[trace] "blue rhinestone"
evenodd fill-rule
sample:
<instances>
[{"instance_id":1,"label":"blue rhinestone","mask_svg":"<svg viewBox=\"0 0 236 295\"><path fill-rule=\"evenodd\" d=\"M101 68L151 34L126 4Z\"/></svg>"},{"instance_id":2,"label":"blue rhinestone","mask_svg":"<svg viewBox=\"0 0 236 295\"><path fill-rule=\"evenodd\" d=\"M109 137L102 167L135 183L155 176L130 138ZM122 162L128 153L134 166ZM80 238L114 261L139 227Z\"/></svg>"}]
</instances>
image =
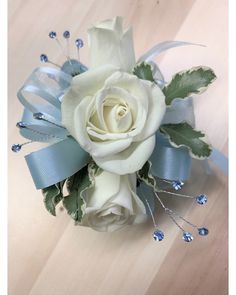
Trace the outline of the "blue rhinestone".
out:
<instances>
[{"instance_id":1,"label":"blue rhinestone","mask_svg":"<svg viewBox=\"0 0 236 295\"><path fill-rule=\"evenodd\" d=\"M49 37L52 39L55 39L57 36L56 32L52 31L49 33Z\"/></svg>"},{"instance_id":2,"label":"blue rhinestone","mask_svg":"<svg viewBox=\"0 0 236 295\"><path fill-rule=\"evenodd\" d=\"M207 203L207 196L203 194L201 194L196 197L196 202L201 205L203 205Z\"/></svg>"},{"instance_id":3,"label":"blue rhinestone","mask_svg":"<svg viewBox=\"0 0 236 295\"><path fill-rule=\"evenodd\" d=\"M155 232L154 230L153 237L155 241L162 241L164 238L164 233L160 230L156 230Z\"/></svg>"},{"instance_id":4,"label":"blue rhinestone","mask_svg":"<svg viewBox=\"0 0 236 295\"><path fill-rule=\"evenodd\" d=\"M46 62L44 63L48 62L48 56L45 54L41 54L40 57L41 62Z\"/></svg>"},{"instance_id":5,"label":"blue rhinestone","mask_svg":"<svg viewBox=\"0 0 236 295\"><path fill-rule=\"evenodd\" d=\"M19 128L26 128L27 126L27 124L26 123L21 121L22 122L17 122L16 126Z\"/></svg>"},{"instance_id":6,"label":"blue rhinestone","mask_svg":"<svg viewBox=\"0 0 236 295\"><path fill-rule=\"evenodd\" d=\"M12 151L15 152L19 152L21 149L22 145L18 144L13 144L11 148Z\"/></svg>"},{"instance_id":7,"label":"blue rhinestone","mask_svg":"<svg viewBox=\"0 0 236 295\"><path fill-rule=\"evenodd\" d=\"M203 227L204 228L198 228L198 231L199 235L204 236L208 235L209 231L208 229Z\"/></svg>"},{"instance_id":8,"label":"blue rhinestone","mask_svg":"<svg viewBox=\"0 0 236 295\"><path fill-rule=\"evenodd\" d=\"M193 239L193 238L192 234L188 232L184 232L183 235L182 239L187 242L191 242Z\"/></svg>"},{"instance_id":9,"label":"blue rhinestone","mask_svg":"<svg viewBox=\"0 0 236 295\"><path fill-rule=\"evenodd\" d=\"M182 181L178 180L177 181L173 181L172 184L172 186L176 191L181 190L184 184Z\"/></svg>"},{"instance_id":10,"label":"blue rhinestone","mask_svg":"<svg viewBox=\"0 0 236 295\"><path fill-rule=\"evenodd\" d=\"M64 31L63 36L63 37L67 39L70 38L70 32L68 31Z\"/></svg>"},{"instance_id":11,"label":"blue rhinestone","mask_svg":"<svg viewBox=\"0 0 236 295\"><path fill-rule=\"evenodd\" d=\"M44 119L44 114L39 112L38 113L34 113L33 115L34 119L40 120Z\"/></svg>"},{"instance_id":12,"label":"blue rhinestone","mask_svg":"<svg viewBox=\"0 0 236 295\"><path fill-rule=\"evenodd\" d=\"M84 45L84 43L82 39L77 39L75 42L75 43L78 48L82 48Z\"/></svg>"}]
</instances>

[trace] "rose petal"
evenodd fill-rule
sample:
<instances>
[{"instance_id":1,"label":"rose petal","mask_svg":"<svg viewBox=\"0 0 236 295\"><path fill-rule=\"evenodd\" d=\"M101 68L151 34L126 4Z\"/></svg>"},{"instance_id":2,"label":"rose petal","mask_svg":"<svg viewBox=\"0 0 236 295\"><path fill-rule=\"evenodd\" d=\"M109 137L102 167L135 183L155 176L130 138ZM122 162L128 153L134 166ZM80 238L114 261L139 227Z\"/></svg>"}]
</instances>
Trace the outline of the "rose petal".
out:
<instances>
[{"instance_id":1,"label":"rose petal","mask_svg":"<svg viewBox=\"0 0 236 295\"><path fill-rule=\"evenodd\" d=\"M89 45L90 53L90 68L94 68L99 67L106 64L110 64L118 67L123 70L127 71L131 71L135 64L135 58L133 44L132 31L129 31L123 34L122 31L122 18L115 18L114 20L106 21L99 25L92 28L88 30Z\"/></svg>"},{"instance_id":2,"label":"rose petal","mask_svg":"<svg viewBox=\"0 0 236 295\"><path fill-rule=\"evenodd\" d=\"M136 171L140 170L151 155L155 146L155 134L147 139L141 142L132 143L127 149L120 153L105 157L93 157L94 161L103 169L113 173L116 173L122 175L136 172Z\"/></svg>"},{"instance_id":3,"label":"rose petal","mask_svg":"<svg viewBox=\"0 0 236 295\"><path fill-rule=\"evenodd\" d=\"M94 27L99 28L107 29L112 31L116 31L119 35L120 37L122 34L122 23L123 21L121 17L117 16L112 19L108 19L101 22Z\"/></svg>"},{"instance_id":4,"label":"rose petal","mask_svg":"<svg viewBox=\"0 0 236 295\"><path fill-rule=\"evenodd\" d=\"M105 88L116 87L127 91L141 103L142 107L146 110L148 110L148 102L146 98L148 93L146 91L146 86L142 84L142 80L139 79L134 75L119 71L115 71L111 76L106 79L105 84Z\"/></svg>"},{"instance_id":5,"label":"rose petal","mask_svg":"<svg viewBox=\"0 0 236 295\"><path fill-rule=\"evenodd\" d=\"M103 171L102 173L95 177L95 185L93 190L91 194L90 191L88 196L86 193L85 203L86 201L86 207L95 207L96 209L100 209L107 201L109 199L113 196L118 192L119 192L120 186L120 176L106 171Z\"/></svg>"},{"instance_id":6,"label":"rose petal","mask_svg":"<svg viewBox=\"0 0 236 295\"><path fill-rule=\"evenodd\" d=\"M69 131L73 136L75 125L74 127L73 116L75 109L83 98L86 96L91 96L101 88L103 88L104 80L118 69L113 66L108 65L92 70L90 70L82 74L78 75L73 78L71 86L68 92L63 96L62 101L61 107L62 117L62 123Z\"/></svg>"},{"instance_id":7,"label":"rose petal","mask_svg":"<svg viewBox=\"0 0 236 295\"><path fill-rule=\"evenodd\" d=\"M90 97L85 97L77 107L74 113L74 119L73 121L76 128L69 130L72 135L79 143L83 149L90 153L93 157L100 156L112 155L120 152L127 148L132 143L132 138L128 138L122 139L116 141L98 142L91 141L87 131L86 125L88 120L88 115L92 106L94 104Z\"/></svg>"},{"instance_id":8,"label":"rose petal","mask_svg":"<svg viewBox=\"0 0 236 295\"><path fill-rule=\"evenodd\" d=\"M134 139L134 141L140 141L152 135L156 132L160 125L165 114L166 109L165 98L165 97L163 93L159 87L153 83L146 81L143 80L142 82L145 86L148 94L147 99L148 97L148 109L147 120L143 129L141 133L137 135Z\"/></svg>"}]
</instances>

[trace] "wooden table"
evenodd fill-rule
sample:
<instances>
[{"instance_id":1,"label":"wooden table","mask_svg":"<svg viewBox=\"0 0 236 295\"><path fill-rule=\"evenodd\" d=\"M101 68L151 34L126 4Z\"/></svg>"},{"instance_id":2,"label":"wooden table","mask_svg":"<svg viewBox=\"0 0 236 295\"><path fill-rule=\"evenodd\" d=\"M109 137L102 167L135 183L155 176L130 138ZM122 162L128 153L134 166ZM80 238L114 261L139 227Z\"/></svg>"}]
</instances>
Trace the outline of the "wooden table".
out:
<instances>
[{"instance_id":1,"label":"wooden table","mask_svg":"<svg viewBox=\"0 0 236 295\"><path fill-rule=\"evenodd\" d=\"M75 227L65 212L59 211L56 219L45 211L40 191L36 191L24 160L23 155L37 148L37 144L24 147L24 151L18 154L9 153L9 295L90 295L94 294L107 295L144 295L223 295L227 293L227 178L219 171L213 167L213 174L206 176L200 166L195 168L192 179L186 184L186 191L194 193L205 192L209 197L209 203L203 208L192 203L177 199L165 199L170 206L180 211L193 222L206 225L211 230L207 238L196 238L191 244L184 243L181 239L181 233L163 213L157 212L159 223L166 233L166 239L160 243L155 243L151 236L153 229L151 221L139 227L130 227L114 233L100 233L84 227ZM40 65L39 58L40 53L47 53L50 59L56 62L62 62L62 54L54 42L48 38L48 32L53 29L61 33L66 29L70 30L74 38L80 37L86 41L86 29L101 20L118 15L125 17L125 25L133 25L136 56L138 57L156 43L166 40L183 40L207 45L207 48L190 46L171 50L159 57L158 62L167 80L176 72L197 65L208 65L214 69L218 77L217 81L201 96L194 98L197 127L207 133L210 141L215 147L227 154L227 100L228 96L227 81L227 0L108 0L63 0L59 1L9 0L9 148L13 142L22 142L14 123L21 118L22 107L16 97L16 92L34 68ZM88 59L87 40L85 46L81 51L81 59L86 63Z\"/></svg>"}]
</instances>

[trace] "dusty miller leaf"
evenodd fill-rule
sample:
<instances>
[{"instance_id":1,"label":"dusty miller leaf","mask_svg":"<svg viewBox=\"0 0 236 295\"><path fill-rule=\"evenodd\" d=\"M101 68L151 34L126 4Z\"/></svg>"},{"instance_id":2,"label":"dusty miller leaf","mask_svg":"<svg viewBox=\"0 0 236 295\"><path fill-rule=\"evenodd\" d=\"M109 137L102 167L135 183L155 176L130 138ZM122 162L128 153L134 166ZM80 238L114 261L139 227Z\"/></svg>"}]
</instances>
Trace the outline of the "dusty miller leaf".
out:
<instances>
[{"instance_id":1,"label":"dusty miller leaf","mask_svg":"<svg viewBox=\"0 0 236 295\"><path fill-rule=\"evenodd\" d=\"M191 156L195 158L202 159L209 157L211 153L211 147L205 142L200 138L202 138L206 137L205 136L202 132L196 130L186 122L182 122L184 123L174 124L165 124L160 126L160 131L168 136L169 138L170 143L175 147L179 147L184 146L188 148Z\"/></svg>"},{"instance_id":2,"label":"dusty miller leaf","mask_svg":"<svg viewBox=\"0 0 236 295\"><path fill-rule=\"evenodd\" d=\"M142 168L138 171L137 170L137 175L138 179L142 180L144 182L149 186L155 190L153 191L159 191L159 189L158 187L155 179L151 173L151 169L152 163L149 161L147 161Z\"/></svg>"},{"instance_id":3,"label":"dusty miller leaf","mask_svg":"<svg viewBox=\"0 0 236 295\"><path fill-rule=\"evenodd\" d=\"M44 198L44 203L47 210L54 216L56 216L56 206L62 199L63 198L62 191L63 184L62 183L59 183L55 184L46 188L42 189L42 191Z\"/></svg>"},{"instance_id":4,"label":"dusty miller leaf","mask_svg":"<svg viewBox=\"0 0 236 295\"><path fill-rule=\"evenodd\" d=\"M175 74L169 84L163 88L163 92L166 98L166 105L170 105L175 98L184 98L188 97L193 94L200 94L205 91L210 84L216 79L216 76L212 69L208 67L194 67L189 70L183 71Z\"/></svg>"},{"instance_id":5,"label":"dusty miller leaf","mask_svg":"<svg viewBox=\"0 0 236 295\"><path fill-rule=\"evenodd\" d=\"M63 204L68 213L76 222L80 222L82 218L83 214L82 205L83 207L84 203L83 193L94 185L94 176L100 174L102 171L102 169L98 167L95 163L91 162L72 176L68 178L67 183L67 188L69 195L63 198Z\"/></svg>"},{"instance_id":6,"label":"dusty miller leaf","mask_svg":"<svg viewBox=\"0 0 236 295\"><path fill-rule=\"evenodd\" d=\"M154 82L153 74L152 72L151 65L148 64L144 62L141 63L135 66L133 70L133 74L137 76L137 77L141 79L146 80L153 82Z\"/></svg>"}]
</instances>

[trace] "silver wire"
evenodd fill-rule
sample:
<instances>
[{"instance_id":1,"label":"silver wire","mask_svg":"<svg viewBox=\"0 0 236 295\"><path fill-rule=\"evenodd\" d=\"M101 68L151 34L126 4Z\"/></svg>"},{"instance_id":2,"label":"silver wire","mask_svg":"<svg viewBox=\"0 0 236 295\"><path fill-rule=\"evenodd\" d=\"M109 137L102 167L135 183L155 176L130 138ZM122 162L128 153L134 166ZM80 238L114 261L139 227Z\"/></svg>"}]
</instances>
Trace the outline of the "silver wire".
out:
<instances>
[{"instance_id":1,"label":"silver wire","mask_svg":"<svg viewBox=\"0 0 236 295\"><path fill-rule=\"evenodd\" d=\"M184 195L186 194L181 194L173 192L171 192L164 190L159 191L162 193L164 193L168 194L182 197L187 198L194 199L195 197L194 196Z\"/></svg>"}]
</instances>

